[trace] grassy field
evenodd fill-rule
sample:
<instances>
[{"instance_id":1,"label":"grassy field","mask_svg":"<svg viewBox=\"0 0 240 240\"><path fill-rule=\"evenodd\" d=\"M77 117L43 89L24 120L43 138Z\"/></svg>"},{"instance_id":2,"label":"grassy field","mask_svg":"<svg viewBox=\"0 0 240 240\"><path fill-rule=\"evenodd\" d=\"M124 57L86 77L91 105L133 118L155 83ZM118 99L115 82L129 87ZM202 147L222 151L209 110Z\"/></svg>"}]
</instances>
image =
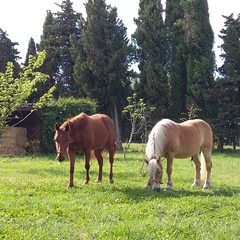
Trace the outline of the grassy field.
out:
<instances>
[{"instance_id":1,"label":"grassy field","mask_svg":"<svg viewBox=\"0 0 240 240\"><path fill-rule=\"evenodd\" d=\"M114 173L115 183L111 185L108 182L108 176L109 164L107 159L104 163L104 171L103 182L95 185L94 181L97 176L97 164L96 160L91 160L91 184L83 185L85 173L83 157L79 156L75 166L75 187L71 189L66 189L69 175L68 171L69 165L68 161L61 163L54 161L54 156L30 156L22 158L0 158L0 239L38 239L112 239L139 239L143 240L158 239L240 239L240 151L227 151L220 153L213 153L212 181L214 187L210 190L194 189L190 187L193 180L194 170L190 160L174 160L173 171L173 178L175 190L167 192L155 192L149 189L143 189L148 177L141 174L146 170L145 165L142 169L143 160L143 153L134 151L127 154L127 159L123 161L123 153L117 153L114 165ZM166 172L162 180L166 183ZM163 161L164 168L167 161Z\"/></svg>"}]
</instances>

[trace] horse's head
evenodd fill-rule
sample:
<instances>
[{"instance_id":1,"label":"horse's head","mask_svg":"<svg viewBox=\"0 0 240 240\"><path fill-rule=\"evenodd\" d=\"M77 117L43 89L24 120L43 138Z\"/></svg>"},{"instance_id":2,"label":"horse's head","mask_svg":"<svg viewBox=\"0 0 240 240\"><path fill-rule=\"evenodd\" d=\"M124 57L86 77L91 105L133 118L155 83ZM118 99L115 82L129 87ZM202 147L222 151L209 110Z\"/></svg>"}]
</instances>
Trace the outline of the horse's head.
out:
<instances>
[{"instance_id":1,"label":"horse's head","mask_svg":"<svg viewBox=\"0 0 240 240\"><path fill-rule=\"evenodd\" d=\"M148 182L147 187L149 187L157 191L160 191L160 185L162 182L162 166L160 158L156 159L153 159L149 160L145 159L145 161L147 164L147 170L149 177L149 178Z\"/></svg>"},{"instance_id":2,"label":"horse's head","mask_svg":"<svg viewBox=\"0 0 240 240\"><path fill-rule=\"evenodd\" d=\"M73 142L72 141L71 137L69 135L69 123L64 127L66 128L60 128L58 124L55 124L55 134L54 139L56 147L57 155L56 159L60 162L61 162L64 160L67 149L68 149L69 143Z\"/></svg>"}]
</instances>

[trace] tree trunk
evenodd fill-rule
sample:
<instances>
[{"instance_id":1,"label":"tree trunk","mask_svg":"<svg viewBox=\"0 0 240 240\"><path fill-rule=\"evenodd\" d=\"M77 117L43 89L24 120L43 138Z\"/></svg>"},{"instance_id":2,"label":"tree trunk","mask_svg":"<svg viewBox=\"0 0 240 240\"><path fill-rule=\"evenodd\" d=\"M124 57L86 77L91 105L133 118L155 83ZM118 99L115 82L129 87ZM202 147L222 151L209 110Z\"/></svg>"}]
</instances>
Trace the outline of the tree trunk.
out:
<instances>
[{"instance_id":1,"label":"tree trunk","mask_svg":"<svg viewBox=\"0 0 240 240\"><path fill-rule=\"evenodd\" d=\"M122 150L122 144L120 132L119 122L118 118L118 114L117 109L116 102L115 100L113 105L114 113L114 121L116 129L116 144L117 150Z\"/></svg>"}]
</instances>

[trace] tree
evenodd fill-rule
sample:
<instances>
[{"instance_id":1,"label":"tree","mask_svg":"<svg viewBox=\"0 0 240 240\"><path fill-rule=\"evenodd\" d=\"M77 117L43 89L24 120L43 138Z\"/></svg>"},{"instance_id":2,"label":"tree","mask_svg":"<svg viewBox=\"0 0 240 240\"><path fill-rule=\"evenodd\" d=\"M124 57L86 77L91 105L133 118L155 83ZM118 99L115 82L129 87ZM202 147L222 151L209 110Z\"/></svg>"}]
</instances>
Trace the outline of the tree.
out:
<instances>
[{"instance_id":1,"label":"tree","mask_svg":"<svg viewBox=\"0 0 240 240\"><path fill-rule=\"evenodd\" d=\"M5 126L9 117L10 117L13 112L17 110L17 108L26 103L29 96L32 92L37 91L36 84L40 82L43 82L47 80L49 76L38 71L37 70L43 63L46 53L41 51L37 57L30 56L28 65L24 67L20 73L18 78L14 78L13 74L14 70L14 64L10 62L7 63L6 71L4 73L0 72L0 110L1 108L0 115L0 134ZM52 97L52 93L54 90L54 88L50 88L45 94L41 96L35 106L36 108L42 106Z\"/></svg>"},{"instance_id":2,"label":"tree","mask_svg":"<svg viewBox=\"0 0 240 240\"><path fill-rule=\"evenodd\" d=\"M0 30L0 72L5 72L5 67L6 69L7 62L12 62L14 66L14 70L13 75L16 76L17 76L20 70L20 66L18 62L16 62L20 59L18 49L17 51L16 47L18 44L17 42L13 42L8 38L8 34L1 29Z\"/></svg>"},{"instance_id":3,"label":"tree","mask_svg":"<svg viewBox=\"0 0 240 240\"><path fill-rule=\"evenodd\" d=\"M60 75L60 80L57 86L57 89L61 97L62 96L70 96L73 94L70 92L74 91L75 86L75 82L73 76L73 71L74 61L71 55L70 48L71 50L71 43L70 38L71 36L77 39L81 38L80 37L81 31L78 24L79 23L81 14L73 10L72 5L73 3L69 0L65 0L60 4L55 4L63 11L55 13L55 21L57 28L57 35L58 37L57 42L59 47L60 61L59 71Z\"/></svg>"},{"instance_id":4,"label":"tree","mask_svg":"<svg viewBox=\"0 0 240 240\"><path fill-rule=\"evenodd\" d=\"M105 113L113 117L117 128L117 141L120 141L120 133L118 119L118 113L121 108L125 104L126 98L130 93L130 78L132 73L129 69L131 61L132 48L127 37L126 28L122 22L118 17L116 8L106 4L105 0L89 0L85 5L86 7L87 19L82 32L82 36L75 48L72 52L78 52L79 54L76 58L76 64L74 70L74 77L78 86L82 87L79 91L79 97L89 97L97 100L100 112Z\"/></svg>"},{"instance_id":5,"label":"tree","mask_svg":"<svg viewBox=\"0 0 240 240\"><path fill-rule=\"evenodd\" d=\"M30 55L35 56L37 55L37 51L35 42L33 38L30 38L28 45L28 48L25 61L24 65L27 66L28 64L28 60Z\"/></svg>"},{"instance_id":6,"label":"tree","mask_svg":"<svg viewBox=\"0 0 240 240\"><path fill-rule=\"evenodd\" d=\"M131 122L131 129L129 137L124 148L124 159L126 159L126 153L131 143L134 136L138 134L142 131L143 132L143 136L142 137L145 144L147 140L146 134L147 135L148 128L150 116L150 113L154 111L156 107L152 107L148 108L144 102L143 99L137 99L137 95L136 93L132 94L134 95L127 97L128 105L124 107L123 111L122 111L127 119Z\"/></svg>"},{"instance_id":7,"label":"tree","mask_svg":"<svg viewBox=\"0 0 240 240\"><path fill-rule=\"evenodd\" d=\"M169 87L166 68L166 58L167 54L166 49L167 43L166 38L166 34L162 16L163 12L161 1L157 0L151 1L144 0L140 0L139 7L139 17L133 21L138 25L135 32L132 36L138 49L138 56L140 75L139 83L136 83L135 90L140 98L143 98L147 105L152 105L156 106L155 118L159 118L162 116L166 116L169 103Z\"/></svg>"},{"instance_id":8,"label":"tree","mask_svg":"<svg viewBox=\"0 0 240 240\"><path fill-rule=\"evenodd\" d=\"M181 4L181 0L166 0L166 13L165 24L167 32L168 48L167 57L168 55L167 68L170 86L170 98L171 102L170 111L170 117L174 119L179 119L180 114L186 112L187 108L187 60L188 50L187 43L185 35L184 30L181 23L184 18L184 12L183 7Z\"/></svg>"},{"instance_id":9,"label":"tree","mask_svg":"<svg viewBox=\"0 0 240 240\"><path fill-rule=\"evenodd\" d=\"M214 127L215 133L221 140L223 143L223 138L226 138L230 140L232 144L234 149L236 149L236 140L240 133L240 69L239 71L240 63L240 43L239 36L240 38L239 27L240 20L239 16L235 21L230 14L225 23L226 29L221 30L223 42L221 48L225 51L221 56L224 60L223 64L219 69L219 73L221 74L221 78L218 78L214 87L211 91L210 89L205 96L209 106L211 107L210 111L212 124Z\"/></svg>"},{"instance_id":10,"label":"tree","mask_svg":"<svg viewBox=\"0 0 240 240\"><path fill-rule=\"evenodd\" d=\"M209 20L208 5L207 0L193 0L189 2L183 2L184 18L182 22L182 26L184 30L188 48L187 63L186 67L187 69L187 91L189 98L189 103L194 103L196 107L202 109L200 116L202 117L206 116L206 106L203 95L206 90L212 87L214 81L213 76L215 63L213 50L213 32Z\"/></svg>"},{"instance_id":11,"label":"tree","mask_svg":"<svg viewBox=\"0 0 240 240\"><path fill-rule=\"evenodd\" d=\"M50 85L56 85L56 97L60 96L64 97L71 96L75 88L75 83L73 77L73 71L74 61L72 58L70 51L71 47L71 43L70 38L73 37L79 39L80 37L81 29L79 29L79 23L81 16L81 14L74 11L72 7L73 3L69 0L65 0L60 4L55 4L62 9L56 13L52 14L51 11L47 11L47 16L45 20L43 34L41 37L40 50L46 50L47 54L47 58L45 63L43 67L43 71L51 76L51 80Z\"/></svg>"}]
</instances>

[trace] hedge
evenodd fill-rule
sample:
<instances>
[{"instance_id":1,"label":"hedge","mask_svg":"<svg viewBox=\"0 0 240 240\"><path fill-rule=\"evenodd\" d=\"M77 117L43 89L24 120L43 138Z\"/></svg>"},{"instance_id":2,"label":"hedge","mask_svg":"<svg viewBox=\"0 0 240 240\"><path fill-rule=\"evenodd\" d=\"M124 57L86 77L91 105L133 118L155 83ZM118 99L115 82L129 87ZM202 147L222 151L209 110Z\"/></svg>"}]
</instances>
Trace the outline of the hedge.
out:
<instances>
[{"instance_id":1,"label":"hedge","mask_svg":"<svg viewBox=\"0 0 240 240\"><path fill-rule=\"evenodd\" d=\"M61 124L68 119L79 114L79 113L84 112L89 115L95 114L96 112L97 104L93 100L87 99L65 98L60 98L56 101L50 102L47 106L43 107L40 112L41 129L40 140L40 144L44 151L50 153L55 151L55 145L53 140L54 136L54 127L55 123Z\"/></svg>"}]
</instances>

